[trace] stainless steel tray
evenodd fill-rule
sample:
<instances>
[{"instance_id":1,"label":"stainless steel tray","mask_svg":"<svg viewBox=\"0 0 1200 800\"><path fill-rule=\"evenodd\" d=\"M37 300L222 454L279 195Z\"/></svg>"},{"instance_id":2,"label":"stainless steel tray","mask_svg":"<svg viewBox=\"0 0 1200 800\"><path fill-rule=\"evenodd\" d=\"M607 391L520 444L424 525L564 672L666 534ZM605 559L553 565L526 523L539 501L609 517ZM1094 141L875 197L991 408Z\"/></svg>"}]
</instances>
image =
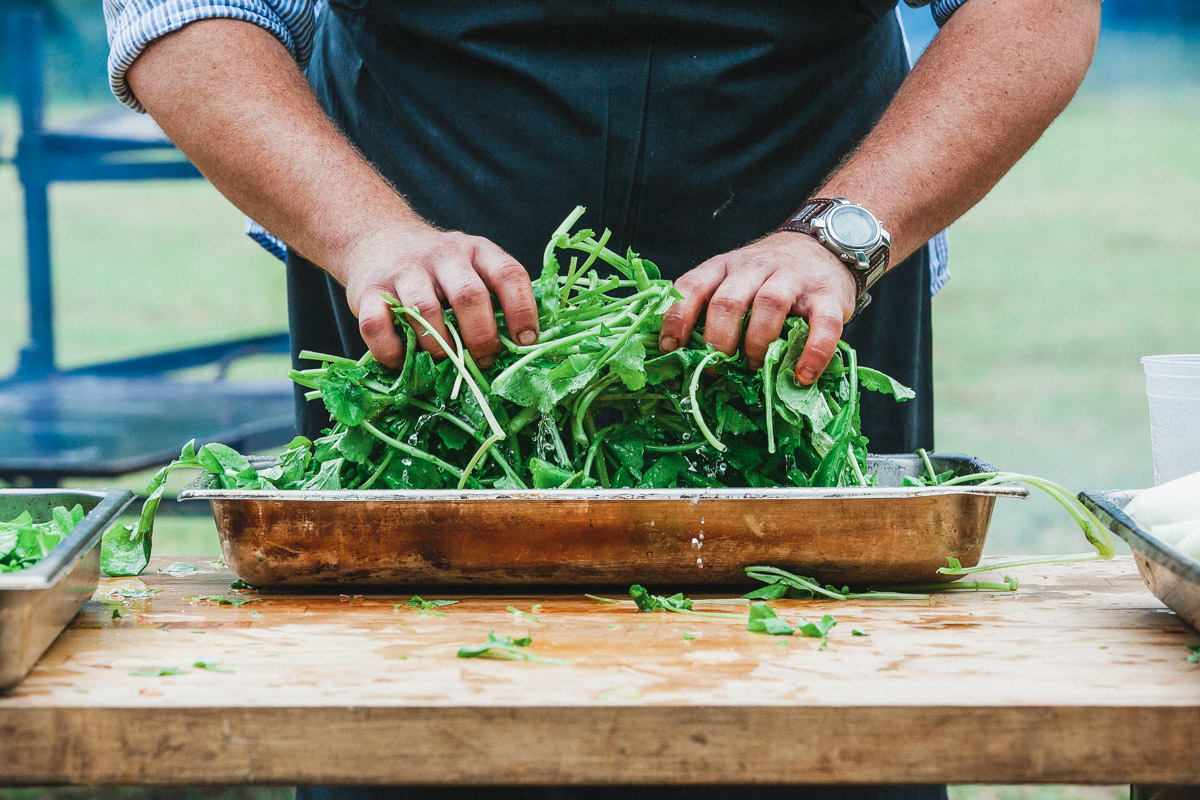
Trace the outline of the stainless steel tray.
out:
<instances>
[{"instance_id":1,"label":"stainless steel tray","mask_svg":"<svg viewBox=\"0 0 1200 800\"><path fill-rule=\"evenodd\" d=\"M978 562L996 496L1027 496L1023 487L900 487L903 477L924 472L917 456L872 456L868 466L878 475L881 487L835 489L728 489L464 491L253 491L216 489L212 476L204 476L179 493L179 499L211 500L226 565L243 580L255 586L353 585L358 586L601 586L643 582L659 587L746 584L743 567L760 563L790 568L835 584L945 580L935 572L952 555L967 565ZM964 455L934 455L934 468L962 474L995 471L989 464Z\"/></svg>"},{"instance_id":2,"label":"stainless steel tray","mask_svg":"<svg viewBox=\"0 0 1200 800\"><path fill-rule=\"evenodd\" d=\"M1200 632L1200 563L1166 544L1139 527L1122 509L1137 495L1136 491L1115 490L1082 492L1078 497L1112 531L1130 545L1140 574L1150 591L1191 626Z\"/></svg>"},{"instance_id":3,"label":"stainless steel tray","mask_svg":"<svg viewBox=\"0 0 1200 800\"><path fill-rule=\"evenodd\" d=\"M79 502L85 510L84 519L44 558L32 567L16 572L0 574L0 691L20 681L97 588L99 575L100 540L104 532L134 498L129 491L100 491L65 489L0 489L0 519L9 520L28 509L37 521L49 520L51 507L61 505L70 508Z\"/></svg>"}]
</instances>

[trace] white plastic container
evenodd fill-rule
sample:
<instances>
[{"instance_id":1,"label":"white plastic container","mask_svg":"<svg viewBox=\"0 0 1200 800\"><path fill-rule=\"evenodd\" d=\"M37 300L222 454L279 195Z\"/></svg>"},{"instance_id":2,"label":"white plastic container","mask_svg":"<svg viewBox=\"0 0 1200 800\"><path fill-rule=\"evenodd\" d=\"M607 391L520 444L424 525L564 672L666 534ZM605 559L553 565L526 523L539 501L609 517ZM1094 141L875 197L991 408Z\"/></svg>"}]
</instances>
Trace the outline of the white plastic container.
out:
<instances>
[{"instance_id":1,"label":"white plastic container","mask_svg":"<svg viewBox=\"0 0 1200 800\"><path fill-rule=\"evenodd\" d=\"M1200 354L1146 356L1140 360L1145 368L1150 415L1151 442L1156 485L1200 470Z\"/></svg>"}]
</instances>

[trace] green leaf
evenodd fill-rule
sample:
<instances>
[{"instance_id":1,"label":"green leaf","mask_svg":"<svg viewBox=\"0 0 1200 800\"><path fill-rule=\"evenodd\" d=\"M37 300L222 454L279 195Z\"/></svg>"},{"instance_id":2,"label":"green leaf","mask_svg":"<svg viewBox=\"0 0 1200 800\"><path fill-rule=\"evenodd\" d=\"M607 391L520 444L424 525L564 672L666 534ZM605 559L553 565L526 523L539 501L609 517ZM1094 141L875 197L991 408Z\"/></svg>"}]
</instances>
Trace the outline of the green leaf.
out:
<instances>
[{"instance_id":1,"label":"green leaf","mask_svg":"<svg viewBox=\"0 0 1200 800\"><path fill-rule=\"evenodd\" d=\"M196 668L208 671L233 674L233 670L222 668L220 666L223 662L220 660L199 660L194 662L192 666Z\"/></svg>"},{"instance_id":2,"label":"green leaf","mask_svg":"<svg viewBox=\"0 0 1200 800\"><path fill-rule=\"evenodd\" d=\"M140 575L148 564L152 547L153 525L154 517L164 490L164 485L160 484L143 504L142 512L136 525L113 526L102 537L100 565L102 570L108 576L116 577Z\"/></svg>"},{"instance_id":3,"label":"green leaf","mask_svg":"<svg viewBox=\"0 0 1200 800\"><path fill-rule=\"evenodd\" d=\"M859 365L857 371L860 384L866 389L894 396L897 400L902 402L916 397L915 391L901 384L897 381L883 373L873 369Z\"/></svg>"},{"instance_id":4,"label":"green leaf","mask_svg":"<svg viewBox=\"0 0 1200 800\"><path fill-rule=\"evenodd\" d=\"M301 487L305 490L337 490L341 488L340 475L342 466L344 462L343 458L336 459L322 463L317 474L308 478Z\"/></svg>"},{"instance_id":5,"label":"green leaf","mask_svg":"<svg viewBox=\"0 0 1200 800\"><path fill-rule=\"evenodd\" d=\"M131 670L129 674L133 676L150 677L160 677L180 675L185 674L186 671L177 667L160 667L158 668L142 668Z\"/></svg>"},{"instance_id":6,"label":"green leaf","mask_svg":"<svg viewBox=\"0 0 1200 800\"><path fill-rule=\"evenodd\" d=\"M486 641L481 644L461 647L457 652L457 658L486 658L508 660L516 660L547 664L562 665L569 665L573 662L566 660L543 658L525 650L532 643L530 637L523 637L516 639L509 637L497 637L493 631L489 631Z\"/></svg>"},{"instance_id":7,"label":"green leaf","mask_svg":"<svg viewBox=\"0 0 1200 800\"><path fill-rule=\"evenodd\" d=\"M535 614L523 611L511 605L506 607L506 610L514 615L516 623L524 621L540 624L540 620Z\"/></svg>"},{"instance_id":8,"label":"green leaf","mask_svg":"<svg viewBox=\"0 0 1200 800\"><path fill-rule=\"evenodd\" d=\"M445 616L444 612L438 611L439 608L459 603L459 601L453 600L428 600L415 595L403 605L414 608L416 613L426 615ZM399 608L401 604L397 604L394 608Z\"/></svg>"},{"instance_id":9,"label":"green leaf","mask_svg":"<svg viewBox=\"0 0 1200 800\"><path fill-rule=\"evenodd\" d=\"M797 628L802 636L817 638L826 638L828 633L837 623L835 619L830 615L826 614L820 621L814 622L809 622L805 617Z\"/></svg>"},{"instance_id":10,"label":"green leaf","mask_svg":"<svg viewBox=\"0 0 1200 800\"><path fill-rule=\"evenodd\" d=\"M783 619L779 618L774 610L764 602L753 602L750 607L747 631L763 633L773 635L793 635L794 631Z\"/></svg>"}]
</instances>

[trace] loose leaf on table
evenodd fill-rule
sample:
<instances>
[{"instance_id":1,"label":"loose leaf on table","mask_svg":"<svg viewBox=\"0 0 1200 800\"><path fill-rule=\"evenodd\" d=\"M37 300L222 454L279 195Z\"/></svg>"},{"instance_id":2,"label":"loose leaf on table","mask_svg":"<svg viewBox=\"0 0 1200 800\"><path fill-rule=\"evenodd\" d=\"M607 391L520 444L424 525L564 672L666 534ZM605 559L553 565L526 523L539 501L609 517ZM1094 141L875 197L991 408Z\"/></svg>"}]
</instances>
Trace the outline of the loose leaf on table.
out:
<instances>
[{"instance_id":1,"label":"loose leaf on table","mask_svg":"<svg viewBox=\"0 0 1200 800\"><path fill-rule=\"evenodd\" d=\"M766 633L772 635L793 635L794 629L784 620L778 617L775 611L764 602L755 602L750 605L749 618L746 630L753 632Z\"/></svg>"},{"instance_id":2,"label":"loose leaf on table","mask_svg":"<svg viewBox=\"0 0 1200 800\"><path fill-rule=\"evenodd\" d=\"M486 641L481 644L461 647L457 652L458 658L486 658L506 660L516 660L559 665L570 665L572 661L539 657L526 649L532 642L529 636L514 639L513 637L497 637L493 631L489 631Z\"/></svg>"},{"instance_id":3,"label":"loose leaf on table","mask_svg":"<svg viewBox=\"0 0 1200 800\"><path fill-rule=\"evenodd\" d=\"M129 674L133 676L148 677L159 677L172 676L186 674L186 671L177 667L160 667L158 668L142 668L131 670Z\"/></svg>"},{"instance_id":4,"label":"loose leaf on table","mask_svg":"<svg viewBox=\"0 0 1200 800\"><path fill-rule=\"evenodd\" d=\"M828 632L838 623L832 615L825 614L820 621L811 622L804 618L796 629L803 636L817 638L827 638Z\"/></svg>"}]
</instances>

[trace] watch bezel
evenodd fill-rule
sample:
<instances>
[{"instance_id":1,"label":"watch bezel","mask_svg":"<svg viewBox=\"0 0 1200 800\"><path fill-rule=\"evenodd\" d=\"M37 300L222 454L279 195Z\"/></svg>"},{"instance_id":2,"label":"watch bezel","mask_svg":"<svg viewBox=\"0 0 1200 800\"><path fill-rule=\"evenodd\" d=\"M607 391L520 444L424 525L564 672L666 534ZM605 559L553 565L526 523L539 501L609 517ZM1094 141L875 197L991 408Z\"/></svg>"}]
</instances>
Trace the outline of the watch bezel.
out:
<instances>
[{"instance_id":1,"label":"watch bezel","mask_svg":"<svg viewBox=\"0 0 1200 800\"><path fill-rule=\"evenodd\" d=\"M832 206L814 222L820 221L820 227L826 239L840 249L849 254L862 253L868 256L876 250L883 241L884 229L880 221L868 210L858 204L842 201ZM871 240L864 245L848 242L837 235L830 223L836 214L847 208L853 208L867 216L874 223L874 234ZM853 264L857 268L862 268L857 264Z\"/></svg>"}]
</instances>

